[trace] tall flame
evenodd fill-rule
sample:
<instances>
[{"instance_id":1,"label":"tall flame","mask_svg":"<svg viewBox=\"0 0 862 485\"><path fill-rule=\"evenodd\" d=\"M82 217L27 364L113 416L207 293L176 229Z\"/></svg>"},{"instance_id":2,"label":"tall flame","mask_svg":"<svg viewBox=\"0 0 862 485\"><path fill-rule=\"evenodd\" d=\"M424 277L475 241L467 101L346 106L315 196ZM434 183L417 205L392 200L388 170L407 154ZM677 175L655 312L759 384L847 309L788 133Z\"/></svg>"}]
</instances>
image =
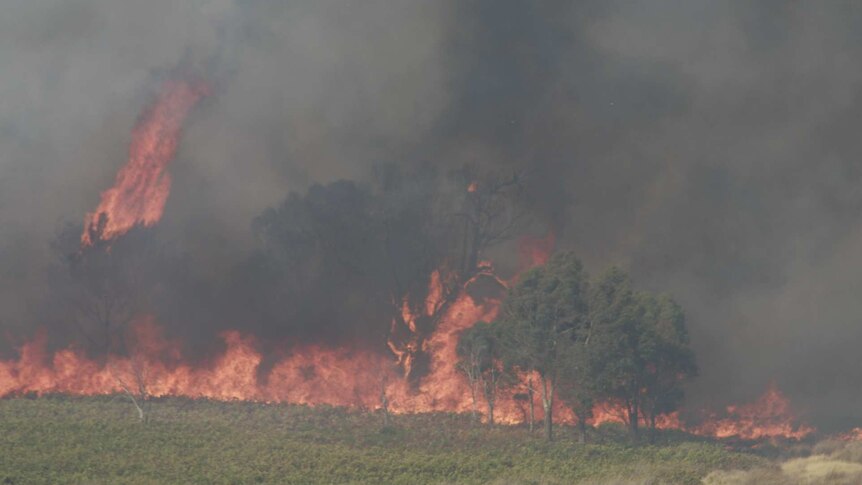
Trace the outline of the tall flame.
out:
<instances>
[{"instance_id":1,"label":"tall flame","mask_svg":"<svg viewBox=\"0 0 862 485\"><path fill-rule=\"evenodd\" d=\"M428 372L416 386L409 385L393 358L376 352L356 349L298 346L285 353L264 377L259 372L263 358L253 337L232 330L221 334L226 349L206 365L192 366L182 357L181 342L164 339L160 328L151 317L140 317L130 329L127 356L113 355L99 362L86 358L82 353L70 348L50 354L45 352L45 338L37 338L21 347L18 360L0 361L0 397L28 393L59 393L90 395L117 393L129 388L145 389L148 396L179 396L220 400L242 400L316 405L323 404L376 409L381 406L381 394L385 395L390 411L398 413L437 412L467 412L473 407L467 382L456 370L456 345L461 332L480 321L492 321L501 301L492 297L475 299L465 290L479 278L495 278L489 264L485 270L469 281L440 318L437 328L421 345L430 358ZM800 439L814 432L813 428L798 424L787 400L774 386L770 386L762 397L750 404L728 407L723 415L710 414L697 426L686 426L675 413L658 417L657 428L680 429L696 434L720 438L735 437L750 440L777 437ZM524 403L514 397L522 389L510 389L499 395L495 412L498 422L512 424L524 422L527 415ZM605 403L595 406L592 423L622 422L624 414L621 407ZM430 277L426 313L439 297L440 275ZM557 399L554 419L571 425L577 418ZM541 405L535 404L537 419L542 419Z\"/></svg>"},{"instance_id":2,"label":"tall flame","mask_svg":"<svg viewBox=\"0 0 862 485\"><path fill-rule=\"evenodd\" d=\"M128 331L127 355L110 355L96 362L72 347L48 354L43 335L22 346L17 360L0 361L0 397L26 393L59 393L90 395L131 392L147 396L181 396L195 398L351 406L374 409L384 406L396 413L435 412L465 412L474 407L467 383L457 370L457 343L462 331L481 321L493 321L500 307L500 290L508 287L518 276L507 282L497 278L490 262L481 262L475 274L454 293L446 293L454 280L439 270L431 272L426 296L420 305L411 306L408 296L401 298L399 319L392 319L392 335L397 330L408 335L387 342L396 359L374 351L316 346L294 346L279 359L263 377L259 371L264 360L253 337L232 330L221 334L226 350L205 365L191 365L183 358L181 342L166 339L152 317L139 317ZM161 219L171 186L167 166L175 155L183 123L193 106L209 92L206 84L176 80L166 82L156 100L142 115L133 132L128 161L117 175L114 186L102 193L98 208L86 216L82 247L117 238L136 225L151 226ZM657 427L683 429L694 433L718 437L736 436L748 439L775 436L801 438L814 429L795 425L786 399L773 387L753 405L727 407L727 417L712 417L697 427L685 427L676 413L659 417ZM521 270L546 263L555 246L555 234L549 231L544 238L525 238L520 241ZM519 389L508 389L497 399L496 421L513 424L526 420L527 412ZM593 424L623 420L619 407L600 404L594 411ZM426 371L417 384L409 382L415 356L419 350L429 358ZM574 414L558 399L554 411L559 422L575 423ZM422 336L419 321L433 318L436 326L429 336ZM479 189L475 181L466 188L470 193ZM496 290L483 292L480 287L489 284ZM542 419L542 406L536 406L537 419Z\"/></svg>"},{"instance_id":3,"label":"tall flame","mask_svg":"<svg viewBox=\"0 0 862 485\"><path fill-rule=\"evenodd\" d=\"M204 83L179 80L171 80L164 83L156 100L142 115L133 130L127 163L118 173L113 186L101 194L101 200L95 211L87 214L81 240L82 246L89 246L100 240L111 240L123 234L136 225L151 226L160 221L170 190L171 180L167 170L168 165L175 155L183 123L192 107L204 96L208 94L209 89Z\"/></svg>"}]
</instances>

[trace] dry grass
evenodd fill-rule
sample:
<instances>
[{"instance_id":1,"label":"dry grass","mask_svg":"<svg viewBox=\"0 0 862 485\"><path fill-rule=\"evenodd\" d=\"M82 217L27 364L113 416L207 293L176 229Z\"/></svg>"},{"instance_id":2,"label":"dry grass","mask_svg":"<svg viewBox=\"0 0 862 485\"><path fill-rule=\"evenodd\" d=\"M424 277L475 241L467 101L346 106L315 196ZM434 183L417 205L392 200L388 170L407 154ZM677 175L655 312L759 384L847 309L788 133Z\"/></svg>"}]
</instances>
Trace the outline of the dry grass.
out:
<instances>
[{"instance_id":1,"label":"dry grass","mask_svg":"<svg viewBox=\"0 0 862 485\"><path fill-rule=\"evenodd\" d=\"M717 471L710 474L702 481L706 485L855 485L862 484L862 443L828 440L818 443L812 450L814 455L808 457L791 459L773 467L761 467L750 470Z\"/></svg>"}]
</instances>

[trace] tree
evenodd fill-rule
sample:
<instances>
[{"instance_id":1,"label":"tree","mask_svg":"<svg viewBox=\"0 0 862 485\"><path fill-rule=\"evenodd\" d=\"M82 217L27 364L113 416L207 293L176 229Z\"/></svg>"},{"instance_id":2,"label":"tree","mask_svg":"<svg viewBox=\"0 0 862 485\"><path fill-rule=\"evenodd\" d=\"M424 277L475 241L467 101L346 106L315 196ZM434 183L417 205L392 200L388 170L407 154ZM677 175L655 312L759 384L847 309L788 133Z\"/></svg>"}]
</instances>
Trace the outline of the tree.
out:
<instances>
[{"instance_id":1,"label":"tree","mask_svg":"<svg viewBox=\"0 0 862 485\"><path fill-rule=\"evenodd\" d=\"M526 382L521 382L521 387L524 392L517 393L512 397L517 401L522 402L526 402L528 407L528 411L524 411L525 419L528 423L528 429L531 434L534 430L535 416L535 394L536 390L533 384L532 376L527 376Z\"/></svg>"},{"instance_id":2,"label":"tree","mask_svg":"<svg viewBox=\"0 0 862 485\"><path fill-rule=\"evenodd\" d=\"M640 392L642 384L642 371L645 363L640 353L639 341L640 335L637 300L632 290L628 276L617 267L612 267L601 276L591 287L590 301L591 343L593 347L591 354L589 373L594 377L602 398L617 401L624 406L626 420L633 437L637 437L640 406Z\"/></svg>"},{"instance_id":3,"label":"tree","mask_svg":"<svg viewBox=\"0 0 862 485\"><path fill-rule=\"evenodd\" d=\"M597 385L589 367L591 350L588 339L589 327L585 327L576 337L571 349L567 354L563 364L560 378L559 391L560 396L569 406L575 415L578 421L579 441L585 444L587 435L587 421L593 417L592 411L594 406Z\"/></svg>"},{"instance_id":4,"label":"tree","mask_svg":"<svg viewBox=\"0 0 862 485\"><path fill-rule=\"evenodd\" d=\"M146 368L146 359L138 353L130 358L128 372L133 380L131 385L122 377L122 373L117 371L113 365L109 365L110 372L118 384L134 406L138 413L139 421L143 423L147 423L150 417L149 412L151 403L150 396L147 385L148 379Z\"/></svg>"},{"instance_id":5,"label":"tree","mask_svg":"<svg viewBox=\"0 0 862 485\"><path fill-rule=\"evenodd\" d=\"M464 223L460 238L459 268L464 279L469 279L478 268L480 255L488 248L509 238L525 216L525 212L519 200L523 191L524 172L515 172L510 175L503 175L499 173L480 173L474 167L468 166L451 174L465 197L461 202L461 207L453 210L454 215ZM452 200L460 199L453 196Z\"/></svg>"},{"instance_id":6,"label":"tree","mask_svg":"<svg viewBox=\"0 0 862 485\"><path fill-rule=\"evenodd\" d=\"M424 343L468 283L482 271L481 254L491 246L511 237L523 213L519 198L522 191L522 174L479 173L469 167L444 174L433 164L418 164L405 169L403 164L377 164L372 182L365 184L343 181L311 186L305 194L291 193L281 204L266 210L254 221L254 229L262 249L242 266L229 293L250 302L239 309L259 314L255 321L266 322L268 333L274 327L286 336L308 341L316 339L358 341L388 331L387 347L397 356L406 378L416 386L430 363ZM428 289L431 277L438 282L433 308L429 308ZM342 305L321 304L327 301L342 301ZM326 322L322 325L304 325L308 322Z\"/></svg>"},{"instance_id":7,"label":"tree","mask_svg":"<svg viewBox=\"0 0 862 485\"><path fill-rule=\"evenodd\" d=\"M477 334L468 329L460 336L456 351L459 359L456 365L456 367L467 379L471 395L471 416L473 421L477 421L478 413L477 391L480 384L480 377L482 362L487 351L486 342Z\"/></svg>"},{"instance_id":8,"label":"tree","mask_svg":"<svg viewBox=\"0 0 862 485\"><path fill-rule=\"evenodd\" d=\"M656 417L660 414L675 411L681 403L684 396L681 385L684 380L696 376L697 368L693 352L690 348L684 314L681 307L668 295L655 296L648 294L640 294L641 314L645 334L642 339L646 363L641 402L642 415L649 426L651 443L655 440Z\"/></svg>"},{"instance_id":9,"label":"tree","mask_svg":"<svg viewBox=\"0 0 862 485\"><path fill-rule=\"evenodd\" d=\"M124 354L126 333L135 319L145 313L153 310L153 302L158 294L158 288L165 286L160 271L165 268L167 259L152 234L140 227L134 228L117 240L105 241L99 239L98 233L91 234L94 244L84 247L80 245L80 226L71 224L59 231L50 245L58 260L50 268L50 297L53 303L42 318L56 321L64 327L74 328L74 338L81 340L82 347L101 361L106 361L111 354Z\"/></svg>"},{"instance_id":10,"label":"tree","mask_svg":"<svg viewBox=\"0 0 862 485\"><path fill-rule=\"evenodd\" d=\"M486 322L480 322L463 331L460 337L456 350L459 360L457 366L467 378L471 391L473 418L477 418L477 388L481 390L487 406L488 424L494 426L494 412L498 390L509 381L501 364L499 351L500 347L496 328Z\"/></svg>"},{"instance_id":11,"label":"tree","mask_svg":"<svg viewBox=\"0 0 862 485\"><path fill-rule=\"evenodd\" d=\"M545 266L534 268L524 274L519 281L510 291L501 308L501 314L497 324L500 329L502 358L507 364L529 373L533 372L538 375L544 413L545 436L549 440L553 439L553 407L556 387L569 358L568 353L575 350L576 334L585 327L587 320L587 302L588 280L582 264L573 253L568 252L553 256Z\"/></svg>"},{"instance_id":12,"label":"tree","mask_svg":"<svg viewBox=\"0 0 862 485\"><path fill-rule=\"evenodd\" d=\"M693 355L689 348L682 309L668 297L657 298L651 294L633 291L628 276L618 268L611 268L593 285L590 298L590 336L591 342L589 370L600 396L621 403L625 410L625 417L633 439L638 439L640 419L645 418L650 427L650 439L653 439L657 415L676 409L682 398L681 381L697 373Z\"/></svg>"}]
</instances>

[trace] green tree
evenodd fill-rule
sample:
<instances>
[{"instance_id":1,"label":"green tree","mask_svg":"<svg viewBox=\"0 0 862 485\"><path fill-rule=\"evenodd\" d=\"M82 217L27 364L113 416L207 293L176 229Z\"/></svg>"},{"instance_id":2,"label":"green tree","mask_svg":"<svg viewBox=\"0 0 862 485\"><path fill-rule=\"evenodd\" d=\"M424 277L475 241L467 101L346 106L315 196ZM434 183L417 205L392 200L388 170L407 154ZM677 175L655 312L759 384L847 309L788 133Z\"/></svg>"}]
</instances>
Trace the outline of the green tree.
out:
<instances>
[{"instance_id":1,"label":"green tree","mask_svg":"<svg viewBox=\"0 0 862 485\"><path fill-rule=\"evenodd\" d=\"M499 340L496 329L490 324L481 322L462 332L456 350L459 360L457 366L467 378L470 385L472 402L472 412L474 421L477 417L477 391L480 390L487 406L488 424L494 426L494 412L498 390L509 381L503 368L499 352Z\"/></svg>"},{"instance_id":2,"label":"green tree","mask_svg":"<svg viewBox=\"0 0 862 485\"><path fill-rule=\"evenodd\" d=\"M669 296L657 297L648 293L632 291L629 276L617 268L611 268L593 284L590 299L590 331L589 374L597 392L603 398L618 402L624 406L626 420L633 438L638 439L641 417L650 425L650 440L653 440L657 415L677 409L683 397L681 386L683 380L696 374L694 356L689 346L683 311Z\"/></svg>"},{"instance_id":3,"label":"green tree","mask_svg":"<svg viewBox=\"0 0 862 485\"><path fill-rule=\"evenodd\" d=\"M593 416L592 412L595 402L596 390L598 386L590 370L591 350L588 339L590 329L586 327L577 333L575 339L565 357L562 368L558 386L560 396L568 405L576 416L580 443L585 443L587 436L587 423Z\"/></svg>"},{"instance_id":4,"label":"green tree","mask_svg":"<svg viewBox=\"0 0 862 485\"><path fill-rule=\"evenodd\" d=\"M697 369L694 354L690 347L683 309L668 295L655 296L648 294L640 295L645 335L642 339L646 347L644 352L646 361L644 381L642 390L641 405L642 414L650 430L650 442L655 440L656 417L661 414L676 411L684 398L681 382L697 375Z\"/></svg>"},{"instance_id":5,"label":"green tree","mask_svg":"<svg viewBox=\"0 0 862 485\"><path fill-rule=\"evenodd\" d=\"M618 268L612 267L603 274L592 286L589 300L590 308L590 343L592 347L590 352L589 373L593 378L600 396L605 399L618 402L624 406L625 417L633 437L638 435L638 419L640 408L640 391L643 384L643 370L645 362L640 352L639 340L641 336L638 301L631 287L628 276Z\"/></svg>"},{"instance_id":6,"label":"green tree","mask_svg":"<svg viewBox=\"0 0 862 485\"><path fill-rule=\"evenodd\" d=\"M588 281L583 265L573 253L568 252L554 255L545 266L535 268L525 273L510 291L501 308L501 313L497 323L500 329L501 355L506 365L528 372L534 372L538 375L544 413L545 436L550 441L553 437L553 405L557 385L570 358L569 353L575 349L576 335L586 326Z\"/></svg>"}]
</instances>

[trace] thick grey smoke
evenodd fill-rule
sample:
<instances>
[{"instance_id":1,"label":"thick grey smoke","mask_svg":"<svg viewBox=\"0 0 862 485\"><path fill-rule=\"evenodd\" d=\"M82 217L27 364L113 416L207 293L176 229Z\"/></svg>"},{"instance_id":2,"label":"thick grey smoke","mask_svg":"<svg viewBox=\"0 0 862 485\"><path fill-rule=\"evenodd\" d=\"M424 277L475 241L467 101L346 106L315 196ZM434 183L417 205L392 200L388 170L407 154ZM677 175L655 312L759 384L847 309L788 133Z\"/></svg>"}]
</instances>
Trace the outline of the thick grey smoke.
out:
<instances>
[{"instance_id":1,"label":"thick grey smoke","mask_svg":"<svg viewBox=\"0 0 862 485\"><path fill-rule=\"evenodd\" d=\"M256 248L251 220L295 190L344 178L367 184L377 162L424 163L444 169L470 164L501 169L528 169L529 206L538 222L558 229L558 247L577 249L594 274L610 263L628 268L639 286L672 292L686 308L703 375L690 387L691 404L752 399L773 379L818 425L831 426L862 419L862 367L855 357L862 330L856 319L862 310L856 291L862 270L860 138L854 134L860 115L862 9L853 2L716 2L687 0L644 2L444 2L223 0L124 2L109 0L11 0L0 15L0 211L0 319L7 349L34 331L52 278L46 269L56 257L48 244L67 222L79 223L124 162L131 126L163 77L183 63L207 75L216 92L193 115L172 169L174 185L158 238L189 257L188 272L203 280L224 281ZM187 333L207 333L206 290L189 285L185 314L197 322ZM265 323L234 322L236 327L263 328Z\"/></svg>"}]
</instances>

